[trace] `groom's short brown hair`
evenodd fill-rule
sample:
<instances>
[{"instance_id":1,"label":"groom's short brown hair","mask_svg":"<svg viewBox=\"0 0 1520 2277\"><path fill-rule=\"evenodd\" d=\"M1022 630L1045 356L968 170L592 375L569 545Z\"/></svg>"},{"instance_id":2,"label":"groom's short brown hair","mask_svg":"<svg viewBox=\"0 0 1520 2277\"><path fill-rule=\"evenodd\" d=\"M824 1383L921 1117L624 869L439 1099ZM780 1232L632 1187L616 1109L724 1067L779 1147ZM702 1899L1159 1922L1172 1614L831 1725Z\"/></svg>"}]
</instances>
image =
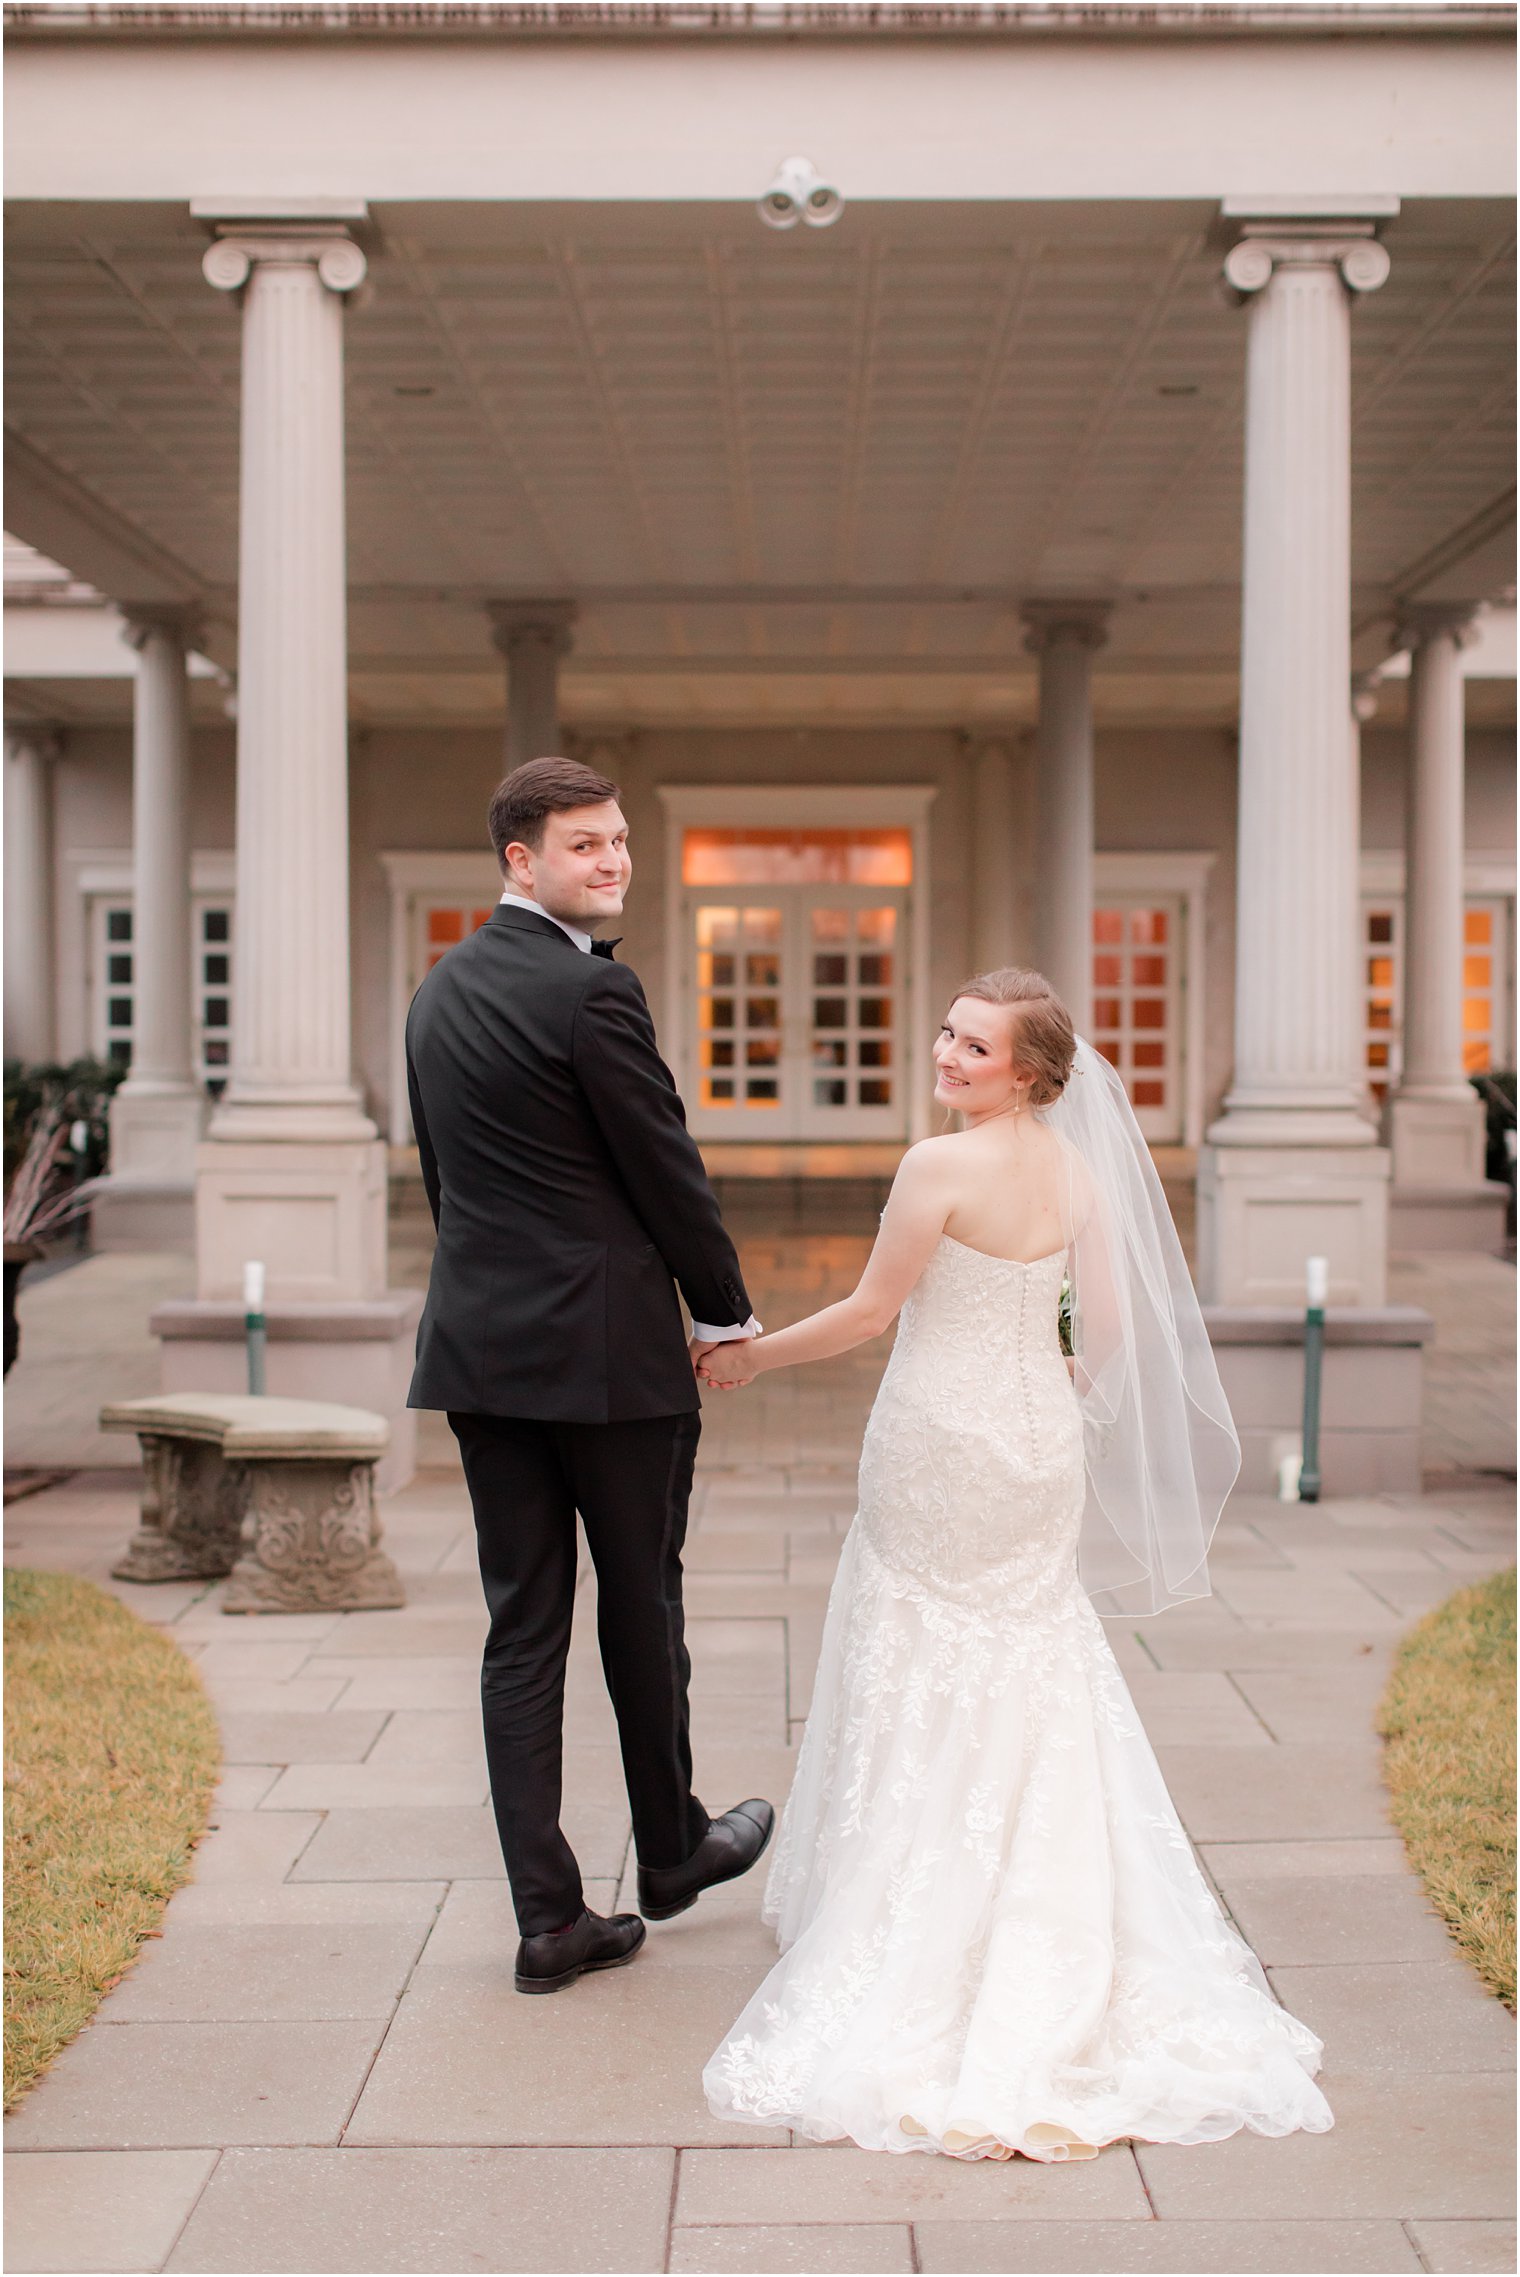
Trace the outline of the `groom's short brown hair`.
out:
<instances>
[{"instance_id":1,"label":"groom's short brown hair","mask_svg":"<svg viewBox=\"0 0 1520 2277\"><path fill-rule=\"evenodd\" d=\"M546 818L551 814L604 803L620 796L618 784L578 761L560 757L545 757L522 764L507 775L498 786L489 804L488 827L499 864L504 862L505 847L518 841L536 852L541 848Z\"/></svg>"}]
</instances>

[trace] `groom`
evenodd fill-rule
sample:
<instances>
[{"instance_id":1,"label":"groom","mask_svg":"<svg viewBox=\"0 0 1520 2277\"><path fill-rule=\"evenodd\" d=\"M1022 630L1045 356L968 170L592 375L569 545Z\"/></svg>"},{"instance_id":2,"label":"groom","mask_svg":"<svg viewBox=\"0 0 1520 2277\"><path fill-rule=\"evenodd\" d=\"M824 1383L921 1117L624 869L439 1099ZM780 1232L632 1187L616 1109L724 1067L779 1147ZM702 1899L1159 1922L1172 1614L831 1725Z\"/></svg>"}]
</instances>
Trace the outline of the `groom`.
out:
<instances>
[{"instance_id":1,"label":"groom","mask_svg":"<svg viewBox=\"0 0 1520 2277\"><path fill-rule=\"evenodd\" d=\"M547 1993L633 1959L646 1934L639 1915L598 1916L586 1910L578 1863L561 1830L562 1708L577 1568L576 1513L580 1512L598 1579L598 1642L618 1729L637 1852L640 1913L659 1921L683 1911L707 1888L745 1872L766 1846L774 1820L770 1803L751 1799L713 1821L692 1793L681 1556L701 1416L694 1366L718 1342L757 1333L737 1261L656 1039L640 982L595 935L621 912L632 869L617 785L575 761L546 757L516 768L493 795L488 823L506 888L490 920L435 965L412 1000L406 1035L410 1109L438 1238L408 1404L447 1411L471 1493L489 1625L481 1679L490 1789L521 1937L514 1981L522 1993ZM693 1340L686 1344L675 1284L693 1313Z\"/></svg>"}]
</instances>

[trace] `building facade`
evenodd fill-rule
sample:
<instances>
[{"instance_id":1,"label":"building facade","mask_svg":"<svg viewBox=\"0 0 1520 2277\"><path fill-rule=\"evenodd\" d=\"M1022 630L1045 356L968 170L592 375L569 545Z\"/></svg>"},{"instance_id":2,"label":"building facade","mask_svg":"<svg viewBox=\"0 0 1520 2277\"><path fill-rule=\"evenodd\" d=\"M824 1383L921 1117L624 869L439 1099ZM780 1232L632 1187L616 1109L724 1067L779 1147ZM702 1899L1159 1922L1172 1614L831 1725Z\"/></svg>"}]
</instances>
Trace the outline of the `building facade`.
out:
<instances>
[{"instance_id":1,"label":"building facade","mask_svg":"<svg viewBox=\"0 0 1520 2277\"><path fill-rule=\"evenodd\" d=\"M408 1162L400 1020L420 975L495 899L483 811L503 765L558 744L623 783L636 867L626 934L702 1145L731 1173L883 1168L931 1124L929 1049L938 1012L968 970L1016 958L1044 966L1121 1072L1152 1144L1197 1155L1203 1293L1243 1315L1297 1302L1306 1253L1328 1254L1334 1303L1379 1315L1389 1238L1477 1241L1494 1220L1471 1073L1514 1065L1512 12L1481 7L1084 9L365 9L14 6L10 29L6 1019L15 1049L129 1058L116 1129L116 1199L143 1225L194 1189L199 1297L165 1328L172 1365L214 1369L246 1256L263 1255L299 1361L393 1408L408 1314L385 1276L384 1182Z\"/></svg>"}]
</instances>

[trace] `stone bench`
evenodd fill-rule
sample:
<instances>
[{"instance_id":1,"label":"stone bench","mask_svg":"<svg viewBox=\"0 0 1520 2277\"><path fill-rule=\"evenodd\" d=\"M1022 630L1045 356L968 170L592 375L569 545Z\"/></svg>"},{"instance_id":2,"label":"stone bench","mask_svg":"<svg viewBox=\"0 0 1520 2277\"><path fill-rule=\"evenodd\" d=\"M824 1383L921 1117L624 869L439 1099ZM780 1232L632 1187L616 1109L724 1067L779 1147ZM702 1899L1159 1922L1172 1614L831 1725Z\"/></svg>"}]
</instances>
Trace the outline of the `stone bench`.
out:
<instances>
[{"instance_id":1,"label":"stone bench","mask_svg":"<svg viewBox=\"0 0 1520 2277\"><path fill-rule=\"evenodd\" d=\"M223 1610L231 1613L330 1611L400 1607L405 1595L394 1564L381 1548L373 1478L390 1436L384 1419L365 1410L300 1399L184 1391L110 1404L99 1413L102 1430L135 1432L141 1444L144 1480L139 1530L113 1571L118 1578L143 1582L230 1577Z\"/></svg>"}]
</instances>

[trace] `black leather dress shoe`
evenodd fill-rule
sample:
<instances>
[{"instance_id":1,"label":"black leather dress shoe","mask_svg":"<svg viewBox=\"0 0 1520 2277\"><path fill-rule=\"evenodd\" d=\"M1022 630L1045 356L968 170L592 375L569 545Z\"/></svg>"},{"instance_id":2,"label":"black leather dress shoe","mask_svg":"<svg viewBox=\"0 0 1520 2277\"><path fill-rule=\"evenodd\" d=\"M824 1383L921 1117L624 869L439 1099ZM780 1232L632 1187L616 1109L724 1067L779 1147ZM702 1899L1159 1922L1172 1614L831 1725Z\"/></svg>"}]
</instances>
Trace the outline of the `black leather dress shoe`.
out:
<instances>
[{"instance_id":1,"label":"black leather dress shoe","mask_svg":"<svg viewBox=\"0 0 1520 2277\"><path fill-rule=\"evenodd\" d=\"M640 1913L650 1920L666 1920L689 1908L703 1890L739 1876L750 1868L765 1849L775 1824L772 1804L762 1799L749 1799L713 1821L694 1855L682 1864L671 1868L639 1868L637 1885Z\"/></svg>"},{"instance_id":2,"label":"black leather dress shoe","mask_svg":"<svg viewBox=\"0 0 1520 2277\"><path fill-rule=\"evenodd\" d=\"M633 1960L646 1937L644 1922L636 1915L624 1914L604 1918L584 1910L570 1929L526 1937L519 1943L515 1976L516 1989L524 1994L553 1993L575 1982L583 1974L624 1965Z\"/></svg>"}]
</instances>

